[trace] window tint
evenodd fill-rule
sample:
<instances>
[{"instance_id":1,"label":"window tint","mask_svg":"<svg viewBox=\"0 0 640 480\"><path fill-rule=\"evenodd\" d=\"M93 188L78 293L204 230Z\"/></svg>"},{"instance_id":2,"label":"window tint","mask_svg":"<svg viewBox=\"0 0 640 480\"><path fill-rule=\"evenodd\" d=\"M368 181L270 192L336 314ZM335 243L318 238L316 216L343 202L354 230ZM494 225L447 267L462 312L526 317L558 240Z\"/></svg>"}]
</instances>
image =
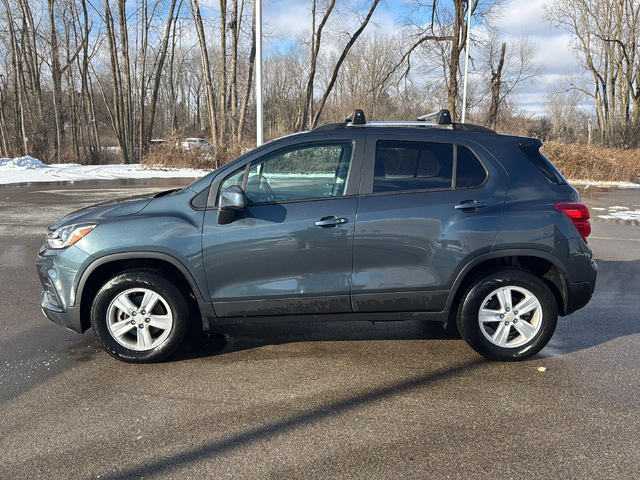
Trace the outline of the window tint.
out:
<instances>
[{"instance_id":1,"label":"window tint","mask_svg":"<svg viewBox=\"0 0 640 480\"><path fill-rule=\"evenodd\" d=\"M568 183L561 173L557 169L553 164L539 149L542 144L540 143L532 143L530 144L525 144L520 146L520 149L527 158L552 182L558 185L567 185Z\"/></svg>"},{"instance_id":2,"label":"window tint","mask_svg":"<svg viewBox=\"0 0 640 480\"><path fill-rule=\"evenodd\" d=\"M244 187L249 203L257 204L261 203L343 196L346 192L347 184L354 147L352 142L334 142L300 146L279 151L252 163ZM220 192L233 185L243 186L246 166L232 174L224 180L219 190Z\"/></svg>"},{"instance_id":3,"label":"window tint","mask_svg":"<svg viewBox=\"0 0 640 480\"><path fill-rule=\"evenodd\" d=\"M374 193L445 188L452 188L453 154L453 145L436 143L401 141L377 141L373 189Z\"/></svg>"},{"instance_id":4,"label":"window tint","mask_svg":"<svg viewBox=\"0 0 640 480\"><path fill-rule=\"evenodd\" d=\"M487 174L483 166L471 150L463 146L457 146L457 157L456 180L455 184L456 188L469 187L473 187L481 185L485 181Z\"/></svg>"}]
</instances>

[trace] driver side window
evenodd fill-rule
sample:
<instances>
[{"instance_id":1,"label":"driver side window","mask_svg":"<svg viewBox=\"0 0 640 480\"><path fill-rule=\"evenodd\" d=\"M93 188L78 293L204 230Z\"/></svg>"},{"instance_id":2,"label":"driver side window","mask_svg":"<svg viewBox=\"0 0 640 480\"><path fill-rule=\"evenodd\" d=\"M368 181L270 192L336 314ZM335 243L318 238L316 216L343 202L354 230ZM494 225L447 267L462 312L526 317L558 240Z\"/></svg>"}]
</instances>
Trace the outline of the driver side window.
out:
<instances>
[{"instance_id":1,"label":"driver side window","mask_svg":"<svg viewBox=\"0 0 640 480\"><path fill-rule=\"evenodd\" d=\"M252 163L244 185L244 189L250 204L257 204L345 196L354 147L353 143L347 141L300 145L275 152ZM233 185L243 185L246 167L235 172L222 183L220 191Z\"/></svg>"}]
</instances>

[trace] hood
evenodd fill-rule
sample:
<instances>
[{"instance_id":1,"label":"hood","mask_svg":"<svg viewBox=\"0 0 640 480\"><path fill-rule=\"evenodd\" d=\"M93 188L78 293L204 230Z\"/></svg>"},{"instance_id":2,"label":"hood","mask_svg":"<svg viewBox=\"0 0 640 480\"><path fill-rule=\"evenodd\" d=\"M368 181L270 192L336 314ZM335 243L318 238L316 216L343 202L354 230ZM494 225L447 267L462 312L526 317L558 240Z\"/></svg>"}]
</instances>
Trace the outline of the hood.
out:
<instances>
[{"instance_id":1,"label":"hood","mask_svg":"<svg viewBox=\"0 0 640 480\"><path fill-rule=\"evenodd\" d=\"M177 191L176 189L161 192L120 198L103 202L80 209L70 213L49 226L49 230L54 230L69 225L79 223L98 223L102 220L118 217L137 214L147 206L153 198L168 195Z\"/></svg>"}]
</instances>

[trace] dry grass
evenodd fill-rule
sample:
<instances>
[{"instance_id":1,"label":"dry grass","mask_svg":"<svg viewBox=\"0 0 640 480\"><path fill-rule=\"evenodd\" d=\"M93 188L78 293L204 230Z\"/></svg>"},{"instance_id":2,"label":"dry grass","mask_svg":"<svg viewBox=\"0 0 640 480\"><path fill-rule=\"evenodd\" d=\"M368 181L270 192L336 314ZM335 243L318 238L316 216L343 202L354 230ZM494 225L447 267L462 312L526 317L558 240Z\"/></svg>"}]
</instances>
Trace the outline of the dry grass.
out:
<instances>
[{"instance_id":1,"label":"dry grass","mask_svg":"<svg viewBox=\"0 0 640 480\"><path fill-rule=\"evenodd\" d=\"M143 165L165 168L189 168L207 170L212 170L240 156L243 150L239 147L230 148L225 151L214 153L214 150L192 150L188 151L179 147L167 146L161 147L154 147L145 155L141 161Z\"/></svg>"},{"instance_id":2,"label":"dry grass","mask_svg":"<svg viewBox=\"0 0 640 480\"><path fill-rule=\"evenodd\" d=\"M542 151L556 166L566 178L574 180L607 181L619 181L640 183L640 149L627 150L581 145L568 145L557 142L550 141L543 146Z\"/></svg>"}]
</instances>

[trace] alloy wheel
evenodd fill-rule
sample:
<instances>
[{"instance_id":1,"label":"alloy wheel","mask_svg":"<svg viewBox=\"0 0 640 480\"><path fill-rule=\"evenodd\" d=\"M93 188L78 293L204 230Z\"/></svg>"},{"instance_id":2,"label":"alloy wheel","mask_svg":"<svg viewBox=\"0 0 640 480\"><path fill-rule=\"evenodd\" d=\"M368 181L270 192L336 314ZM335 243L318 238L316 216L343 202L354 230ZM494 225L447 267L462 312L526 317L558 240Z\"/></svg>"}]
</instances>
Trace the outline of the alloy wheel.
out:
<instances>
[{"instance_id":1,"label":"alloy wheel","mask_svg":"<svg viewBox=\"0 0 640 480\"><path fill-rule=\"evenodd\" d=\"M132 288L117 294L110 304L107 311L107 324L109 333L118 343L126 348L137 351L147 351L158 347L166 341L173 327L173 314L166 300L159 293L147 288Z\"/></svg>"},{"instance_id":2,"label":"alloy wheel","mask_svg":"<svg viewBox=\"0 0 640 480\"><path fill-rule=\"evenodd\" d=\"M533 340L540 330L543 322L543 315L541 303L535 295L527 289L517 286L505 286L495 290L486 297L482 303L478 315L478 320L481 331L485 338L495 345L502 348L514 348L522 346Z\"/></svg>"}]
</instances>

